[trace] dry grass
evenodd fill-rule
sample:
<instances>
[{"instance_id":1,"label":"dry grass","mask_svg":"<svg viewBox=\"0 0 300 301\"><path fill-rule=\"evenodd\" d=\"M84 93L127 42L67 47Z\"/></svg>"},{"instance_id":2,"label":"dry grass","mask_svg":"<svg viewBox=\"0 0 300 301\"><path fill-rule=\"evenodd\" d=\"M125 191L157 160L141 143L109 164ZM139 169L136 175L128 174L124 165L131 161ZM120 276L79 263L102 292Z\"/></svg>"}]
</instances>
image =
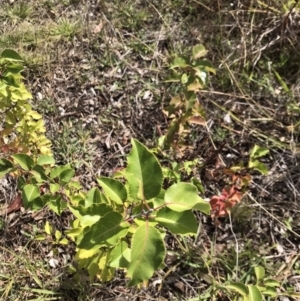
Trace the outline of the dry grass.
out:
<instances>
[{"instance_id":1,"label":"dry grass","mask_svg":"<svg viewBox=\"0 0 300 301\"><path fill-rule=\"evenodd\" d=\"M282 290L299 290L300 267L297 261L299 250L299 138L300 86L299 79L300 39L300 6L298 1L206 1L202 0L134 1L83 1L32 0L8 2L0 8L0 49L12 48L21 53L27 64L26 80L33 94L35 107L44 114L57 159L61 163L72 162L77 168L77 175L89 186L95 174L110 175L116 167L124 165L124 154L128 152L130 137L136 137L149 146L154 146L159 136L157 125L163 132L168 126L161 111L177 88L163 82L167 74L168 61L177 53L189 53L190 47L202 42L209 51L209 57L217 71L217 75L211 78L208 88L197 96L207 113L207 128L193 128L194 135L189 142L194 148L187 158L200 158L206 163L206 169L216 170L214 145L228 167L248 160L248 154L254 144L268 147L272 152L265 162L271 172L265 177L254 173L249 195L232 215L232 230L227 219L216 229L209 220L201 218L202 226L197 247L189 240L181 242L185 248L176 248L179 261L169 261L168 270L156 275L147 290L128 289L121 272L112 283L88 285L81 277L81 285L75 284L67 277L72 255L70 250L63 247L53 255L51 242L37 243L33 239L42 229L47 219L61 230L67 229L69 216L61 219L47 213L39 220L24 212L5 217L6 227L1 230L0 269L0 300L116 300L127 297L131 300L186 300L201 294L203 300L229 300L216 285L235 278L236 258L236 244L232 232L236 235L239 248L239 279L246 279L253 265L259 263L266 267L268 276L282 281ZM204 196L209 197L222 189L222 175L215 178L208 177L203 169L200 174L206 191ZM10 188L1 199L1 205L13 198L14 189ZM50 268L50 258L61 261L57 268ZM224 115L231 114L231 122L225 122ZM159 279L164 279L161 291L157 284Z\"/></svg>"}]
</instances>

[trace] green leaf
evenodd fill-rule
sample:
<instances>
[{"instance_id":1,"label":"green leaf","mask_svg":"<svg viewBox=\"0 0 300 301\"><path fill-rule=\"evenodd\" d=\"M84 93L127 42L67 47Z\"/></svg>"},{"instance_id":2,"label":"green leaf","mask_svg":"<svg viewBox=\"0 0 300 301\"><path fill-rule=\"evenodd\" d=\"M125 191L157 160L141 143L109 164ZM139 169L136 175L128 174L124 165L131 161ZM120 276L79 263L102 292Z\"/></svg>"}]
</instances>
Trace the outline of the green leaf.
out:
<instances>
[{"instance_id":1,"label":"green leaf","mask_svg":"<svg viewBox=\"0 0 300 301\"><path fill-rule=\"evenodd\" d=\"M262 163L257 160L250 160L248 166L250 168L252 168L258 171L262 174L264 174L264 175L268 173L268 170L265 164Z\"/></svg>"},{"instance_id":2,"label":"green leaf","mask_svg":"<svg viewBox=\"0 0 300 301\"><path fill-rule=\"evenodd\" d=\"M60 240L59 243L59 244L64 245L69 245L70 242L69 241L67 238L64 238Z\"/></svg>"},{"instance_id":3,"label":"green leaf","mask_svg":"<svg viewBox=\"0 0 300 301\"><path fill-rule=\"evenodd\" d=\"M6 174L7 173L14 167L12 162L8 160L3 158L4 159L0 159L0 177Z\"/></svg>"},{"instance_id":4,"label":"green leaf","mask_svg":"<svg viewBox=\"0 0 300 301\"><path fill-rule=\"evenodd\" d=\"M179 183L172 185L170 188L169 187L165 193L165 202L166 206L172 210L180 212L192 209L195 205L206 203L198 196L198 192L196 187L194 185L187 183Z\"/></svg>"},{"instance_id":5,"label":"green leaf","mask_svg":"<svg viewBox=\"0 0 300 301\"><path fill-rule=\"evenodd\" d=\"M131 261L127 270L128 274L131 279L129 285L135 285L149 279L153 275L154 271L158 269L161 265L165 257L165 247L164 242L160 233L156 228L143 225L137 229L133 236L132 241Z\"/></svg>"},{"instance_id":6,"label":"green leaf","mask_svg":"<svg viewBox=\"0 0 300 301\"><path fill-rule=\"evenodd\" d=\"M57 192L58 190L59 192L60 186L58 183L51 183L50 186L50 192L53 194Z\"/></svg>"},{"instance_id":7,"label":"green leaf","mask_svg":"<svg viewBox=\"0 0 300 301\"><path fill-rule=\"evenodd\" d=\"M57 177L59 177L60 174L64 171L70 169L70 167L68 163L67 165L63 166L57 166L52 169L51 170L50 176L52 180L53 179Z\"/></svg>"},{"instance_id":8,"label":"green leaf","mask_svg":"<svg viewBox=\"0 0 300 301\"><path fill-rule=\"evenodd\" d=\"M181 77L181 82L182 84L186 84L188 82L189 78L187 74L185 73L183 73Z\"/></svg>"},{"instance_id":9,"label":"green leaf","mask_svg":"<svg viewBox=\"0 0 300 301\"><path fill-rule=\"evenodd\" d=\"M200 69L207 72L212 72L210 73L216 74L216 72L213 66L209 61L205 60L197 60L194 65L194 69L195 67L197 72Z\"/></svg>"},{"instance_id":10,"label":"green leaf","mask_svg":"<svg viewBox=\"0 0 300 301\"><path fill-rule=\"evenodd\" d=\"M19 176L17 179L17 188L20 190L22 190L25 185L27 184L25 178L23 176Z\"/></svg>"},{"instance_id":11,"label":"green leaf","mask_svg":"<svg viewBox=\"0 0 300 301\"><path fill-rule=\"evenodd\" d=\"M256 276L257 282L264 278L265 274L265 269L261 266L256 266L255 265L254 270Z\"/></svg>"},{"instance_id":12,"label":"green leaf","mask_svg":"<svg viewBox=\"0 0 300 301\"><path fill-rule=\"evenodd\" d=\"M45 195L44 194L43 199L48 200L44 203L47 203L48 208L54 211L57 215L61 215L62 211L67 208L67 202L63 201L61 196L57 195Z\"/></svg>"},{"instance_id":13,"label":"green leaf","mask_svg":"<svg viewBox=\"0 0 300 301\"><path fill-rule=\"evenodd\" d=\"M209 203L210 202L207 202L200 198L201 200L200 202L195 205L194 205L192 209L195 210L201 211L203 213L209 215L211 211L211 207Z\"/></svg>"},{"instance_id":14,"label":"green leaf","mask_svg":"<svg viewBox=\"0 0 300 301\"><path fill-rule=\"evenodd\" d=\"M141 200L145 198L147 200L157 196L160 192L162 184L163 177L161 168L159 163L157 159L154 154L149 151L145 146L133 138L131 142L133 147L131 152L128 156L128 166L126 171L126 175L128 182L129 188L129 192L132 198Z\"/></svg>"},{"instance_id":15,"label":"green leaf","mask_svg":"<svg viewBox=\"0 0 300 301\"><path fill-rule=\"evenodd\" d=\"M74 206L70 205L69 207L73 214L79 219L81 223L83 223L83 219L88 220L88 219L95 220L96 217L98 219L94 222L99 221L100 217L105 216L108 212L112 212L112 207L109 206L105 204L101 204L95 203L97 204L93 204L88 207L83 207L82 205Z\"/></svg>"},{"instance_id":16,"label":"green leaf","mask_svg":"<svg viewBox=\"0 0 300 301\"><path fill-rule=\"evenodd\" d=\"M269 153L269 149L265 147L261 147L257 145L255 145L251 151L250 156L250 158L255 159L262 157L268 154Z\"/></svg>"},{"instance_id":17,"label":"green leaf","mask_svg":"<svg viewBox=\"0 0 300 301\"><path fill-rule=\"evenodd\" d=\"M85 201L85 207L88 207L94 204L98 204L102 203L101 193L99 189L96 187L92 187L94 188L90 189L87 195L87 197Z\"/></svg>"},{"instance_id":18,"label":"green leaf","mask_svg":"<svg viewBox=\"0 0 300 301\"><path fill-rule=\"evenodd\" d=\"M121 214L116 212L109 212L102 218L97 222L90 227L87 227L81 235L79 236L78 241L79 241L78 248L85 249L87 250L99 247L107 244L111 245L115 245L118 240L126 235L128 231L129 224L123 221L123 218Z\"/></svg>"},{"instance_id":19,"label":"green leaf","mask_svg":"<svg viewBox=\"0 0 300 301\"><path fill-rule=\"evenodd\" d=\"M173 120L169 127L162 144L164 149L169 149L172 144L174 141L175 134L179 132L180 127L181 123L181 119L176 119L174 120Z\"/></svg>"},{"instance_id":20,"label":"green leaf","mask_svg":"<svg viewBox=\"0 0 300 301\"><path fill-rule=\"evenodd\" d=\"M24 203L25 208L27 204L31 202L38 198L40 195L39 188L37 186L30 184L26 185L25 185L22 190L22 198L24 202Z\"/></svg>"},{"instance_id":21,"label":"green leaf","mask_svg":"<svg viewBox=\"0 0 300 301\"><path fill-rule=\"evenodd\" d=\"M52 233L52 227L48 221L46 221L45 226L44 228L46 233L49 235L53 234Z\"/></svg>"},{"instance_id":22,"label":"green leaf","mask_svg":"<svg viewBox=\"0 0 300 301\"><path fill-rule=\"evenodd\" d=\"M129 264L131 256L131 249L128 248L128 244L124 241L121 241L118 245L114 247L110 254L110 261L109 265L110 267L121 268L127 268Z\"/></svg>"},{"instance_id":23,"label":"green leaf","mask_svg":"<svg viewBox=\"0 0 300 301\"><path fill-rule=\"evenodd\" d=\"M24 70L24 69L23 65L22 65L18 63L12 63L12 62L7 66L6 71L8 73L14 74L15 76L20 78L20 74L19 73Z\"/></svg>"},{"instance_id":24,"label":"green leaf","mask_svg":"<svg viewBox=\"0 0 300 301\"><path fill-rule=\"evenodd\" d=\"M195 60L206 55L208 51L205 48L202 44L197 44L199 45L195 45L192 50L193 58Z\"/></svg>"},{"instance_id":25,"label":"green leaf","mask_svg":"<svg viewBox=\"0 0 300 301\"><path fill-rule=\"evenodd\" d=\"M71 187L76 189L77 190L78 190L82 188L81 184L77 181L71 181L69 182L67 187L71 188Z\"/></svg>"},{"instance_id":26,"label":"green leaf","mask_svg":"<svg viewBox=\"0 0 300 301\"><path fill-rule=\"evenodd\" d=\"M60 173L59 178L61 182L65 184L69 182L73 177L75 173L75 171L73 169L69 168L65 170Z\"/></svg>"},{"instance_id":27,"label":"green leaf","mask_svg":"<svg viewBox=\"0 0 300 301\"><path fill-rule=\"evenodd\" d=\"M270 287L279 287L281 286L279 282L273 279L268 279L264 280L264 285Z\"/></svg>"},{"instance_id":28,"label":"green leaf","mask_svg":"<svg viewBox=\"0 0 300 301\"><path fill-rule=\"evenodd\" d=\"M189 234L196 234L197 230L197 222L195 217L193 213L190 211L179 212L173 211L167 208L161 208L163 209L159 210L155 219L159 224L168 229L171 233L176 234L186 235Z\"/></svg>"},{"instance_id":29,"label":"green leaf","mask_svg":"<svg viewBox=\"0 0 300 301\"><path fill-rule=\"evenodd\" d=\"M95 203L97 204L93 204L88 207L84 207L80 205L78 206L74 206L70 205L69 207L74 216L79 219L82 226L91 226L101 219L100 218L106 215L107 213L112 212L112 208L109 206L105 204L99 204Z\"/></svg>"},{"instance_id":30,"label":"green leaf","mask_svg":"<svg viewBox=\"0 0 300 301\"><path fill-rule=\"evenodd\" d=\"M39 165L48 165L55 164L55 159L51 156L46 155L42 155L38 158L37 163Z\"/></svg>"},{"instance_id":31,"label":"green leaf","mask_svg":"<svg viewBox=\"0 0 300 301\"><path fill-rule=\"evenodd\" d=\"M13 50L9 49L5 49L1 54L1 58L3 58L16 61L23 61L22 57L16 52Z\"/></svg>"},{"instance_id":32,"label":"green leaf","mask_svg":"<svg viewBox=\"0 0 300 301\"><path fill-rule=\"evenodd\" d=\"M190 91L196 92L202 89L203 89L203 85L199 80L199 78L196 78L193 82L189 83L187 87L187 90Z\"/></svg>"},{"instance_id":33,"label":"green leaf","mask_svg":"<svg viewBox=\"0 0 300 301\"><path fill-rule=\"evenodd\" d=\"M112 178L104 177L99 177L101 178L97 178L98 183L100 184L108 198L114 202L119 205L123 205L123 204L127 199L127 191L124 185L119 181Z\"/></svg>"},{"instance_id":34,"label":"green leaf","mask_svg":"<svg viewBox=\"0 0 300 301\"><path fill-rule=\"evenodd\" d=\"M274 298L278 296L278 295L277 291L275 287L266 287L264 291L261 293L264 295L270 296L270 297Z\"/></svg>"},{"instance_id":35,"label":"green leaf","mask_svg":"<svg viewBox=\"0 0 300 301\"><path fill-rule=\"evenodd\" d=\"M241 295L244 296L248 296L248 291L247 287L243 284L238 282L234 282L228 285L226 285L226 288L230 290L236 291L237 292Z\"/></svg>"},{"instance_id":36,"label":"green leaf","mask_svg":"<svg viewBox=\"0 0 300 301\"><path fill-rule=\"evenodd\" d=\"M42 182L46 182L48 179L46 175L43 167L39 165L35 165L30 172L33 175L37 182L42 183Z\"/></svg>"},{"instance_id":37,"label":"green leaf","mask_svg":"<svg viewBox=\"0 0 300 301\"><path fill-rule=\"evenodd\" d=\"M54 235L55 235L56 240L59 241L62 236L62 233L60 231L56 230Z\"/></svg>"},{"instance_id":38,"label":"green leaf","mask_svg":"<svg viewBox=\"0 0 300 301\"><path fill-rule=\"evenodd\" d=\"M256 286L252 285L247 285L249 293L249 301L263 301L263 297L260 291Z\"/></svg>"},{"instance_id":39,"label":"green leaf","mask_svg":"<svg viewBox=\"0 0 300 301\"><path fill-rule=\"evenodd\" d=\"M201 181L194 177L191 179L192 184L195 186L196 186L196 187L200 193L204 194L204 188Z\"/></svg>"},{"instance_id":40,"label":"green leaf","mask_svg":"<svg viewBox=\"0 0 300 301\"><path fill-rule=\"evenodd\" d=\"M26 154L16 154L11 156L13 159L15 163L20 165L22 169L26 170L30 170L34 164L34 160L29 156Z\"/></svg>"},{"instance_id":41,"label":"green leaf","mask_svg":"<svg viewBox=\"0 0 300 301\"><path fill-rule=\"evenodd\" d=\"M170 65L170 69L181 68L189 67L190 66L190 62L188 58L183 56L180 56L176 57Z\"/></svg>"}]
</instances>

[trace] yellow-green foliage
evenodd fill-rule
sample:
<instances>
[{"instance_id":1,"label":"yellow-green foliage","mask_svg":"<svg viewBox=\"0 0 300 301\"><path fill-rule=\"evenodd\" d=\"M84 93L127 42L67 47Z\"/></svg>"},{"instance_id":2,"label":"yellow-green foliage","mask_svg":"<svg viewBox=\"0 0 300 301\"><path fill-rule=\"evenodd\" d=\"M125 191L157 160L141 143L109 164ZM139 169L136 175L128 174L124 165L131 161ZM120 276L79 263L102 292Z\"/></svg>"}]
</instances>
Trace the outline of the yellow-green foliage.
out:
<instances>
[{"instance_id":1,"label":"yellow-green foliage","mask_svg":"<svg viewBox=\"0 0 300 301\"><path fill-rule=\"evenodd\" d=\"M23 82L22 83L23 78L21 74L23 70L22 59L15 51L6 49L0 54L0 111L2 123L0 123L0 147L2 152L11 153L21 152L30 154L34 156L41 154L51 154L51 143L44 134L46 132L42 116L32 109L32 107L29 102L32 97L31 93L26 88Z\"/></svg>"}]
</instances>

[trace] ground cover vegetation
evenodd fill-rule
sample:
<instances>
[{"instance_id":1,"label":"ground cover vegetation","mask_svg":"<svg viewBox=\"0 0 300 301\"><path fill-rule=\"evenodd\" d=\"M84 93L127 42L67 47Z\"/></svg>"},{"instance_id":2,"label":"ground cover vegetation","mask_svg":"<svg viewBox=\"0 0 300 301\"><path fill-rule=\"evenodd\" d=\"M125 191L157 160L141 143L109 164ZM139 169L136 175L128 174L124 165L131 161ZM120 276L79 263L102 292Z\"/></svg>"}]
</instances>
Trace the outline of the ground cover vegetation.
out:
<instances>
[{"instance_id":1,"label":"ground cover vegetation","mask_svg":"<svg viewBox=\"0 0 300 301\"><path fill-rule=\"evenodd\" d=\"M21 1L4 1L0 8L0 108L1 112L0 161L1 184L0 189L0 300L7 300L206 300L298 300L300 291L299 274L299 116L300 4L296 1L182 1L79 1Z\"/></svg>"}]
</instances>

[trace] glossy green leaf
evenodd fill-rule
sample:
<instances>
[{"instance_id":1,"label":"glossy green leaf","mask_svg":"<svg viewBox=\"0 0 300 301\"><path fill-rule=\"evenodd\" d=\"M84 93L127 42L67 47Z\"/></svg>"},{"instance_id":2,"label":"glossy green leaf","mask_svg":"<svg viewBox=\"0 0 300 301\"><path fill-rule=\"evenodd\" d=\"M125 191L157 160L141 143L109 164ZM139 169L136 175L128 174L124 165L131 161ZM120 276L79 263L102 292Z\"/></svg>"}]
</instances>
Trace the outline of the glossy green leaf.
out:
<instances>
[{"instance_id":1,"label":"glossy green leaf","mask_svg":"<svg viewBox=\"0 0 300 301\"><path fill-rule=\"evenodd\" d=\"M26 185L25 185L22 190L22 198L25 206L29 203L33 201L40 196L39 188L37 186L30 184Z\"/></svg>"},{"instance_id":2,"label":"glossy green leaf","mask_svg":"<svg viewBox=\"0 0 300 301\"><path fill-rule=\"evenodd\" d=\"M172 210L180 212L192 209L195 205L202 204L206 203L198 196L198 192L197 189L194 185L187 183L178 183L173 185L169 188L167 190L165 193L165 202L166 206Z\"/></svg>"},{"instance_id":3,"label":"glossy green leaf","mask_svg":"<svg viewBox=\"0 0 300 301\"><path fill-rule=\"evenodd\" d=\"M77 181L73 180L74 181L70 181L67 186L67 187L71 188L71 187L76 189L78 190L82 188L81 184Z\"/></svg>"},{"instance_id":4,"label":"glossy green leaf","mask_svg":"<svg viewBox=\"0 0 300 301\"><path fill-rule=\"evenodd\" d=\"M261 292L263 296L277 297L276 296L278 295L277 290L275 287L268 287L262 286L264 287L257 286L257 287Z\"/></svg>"},{"instance_id":5,"label":"glossy green leaf","mask_svg":"<svg viewBox=\"0 0 300 301\"><path fill-rule=\"evenodd\" d=\"M113 248L110 254L110 261L109 266L117 268L127 268L129 264L131 256L131 249L128 248L128 244L124 241L121 241L118 245Z\"/></svg>"},{"instance_id":6,"label":"glossy green leaf","mask_svg":"<svg viewBox=\"0 0 300 301\"><path fill-rule=\"evenodd\" d=\"M43 198L47 200L46 203L49 208L50 209L54 211L57 215L61 215L62 211L67 208L67 202L63 201L62 197L58 195L44 195Z\"/></svg>"},{"instance_id":7,"label":"glossy green leaf","mask_svg":"<svg viewBox=\"0 0 300 301\"><path fill-rule=\"evenodd\" d=\"M52 227L48 221L46 221L44 228L46 233L49 235L53 234L52 233L53 228Z\"/></svg>"},{"instance_id":8,"label":"glossy green leaf","mask_svg":"<svg viewBox=\"0 0 300 301\"><path fill-rule=\"evenodd\" d=\"M77 239L79 240L78 247L87 250L99 247L107 244L112 245L116 244L118 240L126 235L128 231L129 224L123 221L122 215L116 212L109 212L102 218L97 222L90 227L87 227L82 235Z\"/></svg>"},{"instance_id":9,"label":"glossy green leaf","mask_svg":"<svg viewBox=\"0 0 300 301\"><path fill-rule=\"evenodd\" d=\"M79 219L82 226L90 226L94 224L98 221L99 221L101 217L105 216L107 213L112 212L112 208L105 204L101 204L97 203L91 205L87 207L84 207L80 205L78 206L74 206L70 205L69 207L71 212L73 213L75 217Z\"/></svg>"},{"instance_id":10,"label":"glossy green leaf","mask_svg":"<svg viewBox=\"0 0 300 301\"><path fill-rule=\"evenodd\" d=\"M200 202L195 205L194 205L192 209L195 210L201 211L203 213L209 215L211 211L211 207L209 203L210 202L204 201L204 200L200 198L201 200Z\"/></svg>"},{"instance_id":11,"label":"glossy green leaf","mask_svg":"<svg viewBox=\"0 0 300 301\"><path fill-rule=\"evenodd\" d=\"M48 178L45 173L45 171L43 167L39 165L35 165L30 172L33 175L37 182L42 183L47 181L48 179Z\"/></svg>"},{"instance_id":12,"label":"glossy green leaf","mask_svg":"<svg viewBox=\"0 0 300 301\"><path fill-rule=\"evenodd\" d=\"M202 44L197 44L199 45L195 45L192 50L193 59L195 60L206 55L208 51L205 48Z\"/></svg>"},{"instance_id":13,"label":"glossy green leaf","mask_svg":"<svg viewBox=\"0 0 300 301\"><path fill-rule=\"evenodd\" d=\"M168 208L162 208L157 214L157 215L155 219L160 225L168 229L171 233L176 234L186 235L189 234L196 234L197 230L197 222L195 217L192 211L188 211L180 212L173 211Z\"/></svg>"},{"instance_id":14,"label":"glossy green leaf","mask_svg":"<svg viewBox=\"0 0 300 301\"><path fill-rule=\"evenodd\" d=\"M85 207L88 207L94 204L98 204L102 203L101 193L99 189L97 187L93 187L93 188L89 190L87 194L87 198L85 200Z\"/></svg>"},{"instance_id":15,"label":"glossy green leaf","mask_svg":"<svg viewBox=\"0 0 300 301\"><path fill-rule=\"evenodd\" d=\"M17 180L17 188L20 190L22 190L25 185L27 184L25 178L23 176L19 176Z\"/></svg>"},{"instance_id":16,"label":"glossy green leaf","mask_svg":"<svg viewBox=\"0 0 300 301\"><path fill-rule=\"evenodd\" d=\"M12 163L8 160L3 158L1 159L0 160L0 177L4 175L10 171L12 171L10 170L14 167Z\"/></svg>"},{"instance_id":17,"label":"glossy green leaf","mask_svg":"<svg viewBox=\"0 0 300 301\"><path fill-rule=\"evenodd\" d=\"M23 61L22 57L15 51L10 49L6 49L1 53L0 57L3 58L16 61Z\"/></svg>"},{"instance_id":18,"label":"glossy green leaf","mask_svg":"<svg viewBox=\"0 0 300 301\"><path fill-rule=\"evenodd\" d=\"M60 173L59 176L60 181L65 184L69 182L73 177L75 173L75 171L73 169L69 168L65 170Z\"/></svg>"},{"instance_id":19,"label":"glossy green leaf","mask_svg":"<svg viewBox=\"0 0 300 301\"><path fill-rule=\"evenodd\" d=\"M145 146L136 140L132 138L132 150L128 157L128 166L126 171L126 175L128 182L129 188L129 192L132 198L141 200L145 198L147 200L157 196L160 192L162 184L163 177L161 168L159 163L157 159L154 154L149 151Z\"/></svg>"},{"instance_id":20,"label":"glossy green leaf","mask_svg":"<svg viewBox=\"0 0 300 301\"><path fill-rule=\"evenodd\" d=\"M11 62L6 68L6 72L9 74L14 74L15 77L20 78L20 72L24 70L24 69L23 65L22 65L18 63L13 63Z\"/></svg>"},{"instance_id":21,"label":"glossy green leaf","mask_svg":"<svg viewBox=\"0 0 300 301\"><path fill-rule=\"evenodd\" d=\"M248 286L249 296L249 301L263 301L263 297L260 291L256 286L252 285L248 285L247 288Z\"/></svg>"},{"instance_id":22,"label":"glossy green leaf","mask_svg":"<svg viewBox=\"0 0 300 301\"><path fill-rule=\"evenodd\" d=\"M241 295L244 296L248 296L248 291L247 286L242 283L237 282L233 282L228 285L226 285L226 288L237 292Z\"/></svg>"},{"instance_id":23,"label":"glossy green leaf","mask_svg":"<svg viewBox=\"0 0 300 301\"><path fill-rule=\"evenodd\" d=\"M66 166L57 166L51 169L50 177L53 179L59 177L60 174L64 171L70 169L70 166L68 165L64 165Z\"/></svg>"},{"instance_id":24,"label":"glossy green leaf","mask_svg":"<svg viewBox=\"0 0 300 301\"><path fill-rule=\"evenodd\" d=\"M255 265L254 270L256 277L257 281L259 281L264 278L265 274L265 269L261 266L256 266Z\"/></svg>"},{"instance_id":25,"label":"glossy green leaf","mask_svg":"<svg viewBox=\"0 0 300 301\"><path fill-rule=\"evenodd\" d=\"M37 163L39 165L48 165L55 164L55 159L51 156L46 155L42 155L38 158Z\"/></svg>"},{"instance_id":26,"label":"glossy green leaf","mask_svg":"<svg viewBox=\"0 0 300 301\"><path fill-rule=\"evenodd\" d=\"M127 191L124 185L119 181L112 178L104 177L99 177L101 178L97 178L98 183L100 184L104 191L107 197L115 203L119 205L123 205L123 204L127 199Z\"/></svg>"},{"instance_id":27,"label":"glossy green leaf","mask_svg":"<svg viewBox=\"0 0 300 301\"><path fill-rule=\"evenodd\" d=\"M60 231L56 230L54 236L55 234L55 237L57 241L60 240L61 236L62 238L62 233Z\"/></svg>"},{"instance_id":28,"label":"glossy green leaf","mask_svg":"<svg viewBox=\"0 0 300 301\"><path fill-rule=\"evenodd\" d=\"M29 156L26 154L16 154L11 156L16 164L19 164L21 168L25 170L29 170L33 167L34 163L33 159Z\"/></svg>"},{"instance_id":29,"label":"glossy green leaf","mask_svg":"<svg viewBox=\"0 0 300 301\"><path fill-rule=\"evenodd\" d=\"M131 279L129 285L136 285L148 279L153 275L154 271L158 269L161 265L165 257L165 247L164 242L160 233L156 228L147 225L143 225L137 229L133 236L132 241L131 261L127 271L128 275Z\"/></svg>"},{"instance_id":30,"label":"glossy green leaf","mask_svg":"<svg viewBox=\"0 0 300 301\"><path fill-rule=\"evenodd\" d=\"M273 279L265 279L267 280L263 280L265 281L263 282L265 286L272 287L280 287L281 285L279 282Z\"/></svg>"},{"instance_id":31,"label":"glossy green leaf","mask_svg":"<svg viewBox=\"0 0 300 301\"><path fill-rule=\"evenodd\" d=\"M57 192L58 190L59 192L60 186L58 183L52 183L48 186L50 186L50 192L53 194Z\"/></svg>"}]
</instances>

